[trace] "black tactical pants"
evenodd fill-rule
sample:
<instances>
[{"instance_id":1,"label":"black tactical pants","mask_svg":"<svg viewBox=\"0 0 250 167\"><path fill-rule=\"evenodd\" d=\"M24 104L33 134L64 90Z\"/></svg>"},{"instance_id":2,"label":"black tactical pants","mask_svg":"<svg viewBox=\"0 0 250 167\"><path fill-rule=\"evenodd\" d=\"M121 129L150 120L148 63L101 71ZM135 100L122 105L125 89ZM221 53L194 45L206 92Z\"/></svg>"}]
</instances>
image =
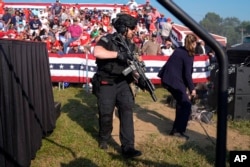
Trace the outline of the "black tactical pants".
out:
<instances>
[{"instance_id":1,"label":"black tactical pants","mask_svg":"<svg viewBox=\"0 0 250 167\"><path fill-rule=\"evenodd\" d=\"M132 108L134 104L134 98L131 90L128 83L125 81L123 81L116 84L108 85L101 85L100 87L100 91L98 100L99 120L99 133L100 141L107 141L111 136L111 135L113 128L113 113L115 106L117 107L119 116L120 124L120 128L119 135L121 143L121 146L123 150L127 150L129 148L134 148L134 132L133 113Z\"/></svg>"},{"instance_id":2,"label":"black tactical pants","mask_svg":"<svg viewBox=\"0 0 250 167\"><path fill-rule=\"evenodd\" d=\"M191 112L191 107L192 105L190 99L189 99L187 94L185 90L185 87L183 90L179 90L171 88L172 87L167 87L168 90L172 95L175 98L176 102L176 116L174 121L173 128L174 129L178 132L183 133L186 131L187 126L188 122Z\"/></svg>"}]
</instances>

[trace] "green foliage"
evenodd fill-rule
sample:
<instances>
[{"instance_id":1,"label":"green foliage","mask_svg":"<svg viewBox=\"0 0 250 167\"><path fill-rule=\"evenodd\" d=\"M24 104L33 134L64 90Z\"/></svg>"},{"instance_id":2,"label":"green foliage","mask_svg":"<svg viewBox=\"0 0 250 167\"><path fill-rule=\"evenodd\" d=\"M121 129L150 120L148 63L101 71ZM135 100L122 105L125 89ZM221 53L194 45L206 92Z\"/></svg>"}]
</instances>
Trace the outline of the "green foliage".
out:
<instances>
[{"instance_id":1,"label":"green foliage","mask_svg":"<svg viewBox=\"0 0 250 167\"><path fill-rule=\"evenodd\" d=\"M223 19L221 18L220 17L220 16L214 13L207 13L205 16L205 17L200 23L203 27L211 33L219 34L221 33L220 30L220 26L222 23Z\"/></svg>"},{"instance_id":2,"label":"green foliage","mask_svg":"<svg viewBox=\"0 0 250 167\"><path fill-rule=\"evenodd\" d=\"M218 14L212 12L209 12L205 15L204 19L200 21L200 25L208 31L208 32L216 34L227 37L228 46L230 46L237 43L241 43L242 41L242 37L250 34L250 21L240 21L238 18L234 17L221 18Z\"/></svg>"}]
</instances>

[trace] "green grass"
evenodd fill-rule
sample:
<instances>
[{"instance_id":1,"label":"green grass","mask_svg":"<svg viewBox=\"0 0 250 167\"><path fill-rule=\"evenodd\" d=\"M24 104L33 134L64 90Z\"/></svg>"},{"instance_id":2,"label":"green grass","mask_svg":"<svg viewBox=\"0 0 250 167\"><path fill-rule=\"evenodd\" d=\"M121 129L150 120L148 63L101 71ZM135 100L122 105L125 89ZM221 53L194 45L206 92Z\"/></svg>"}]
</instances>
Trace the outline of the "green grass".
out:
<instances>
[{"instance_id":1,"label":"green grass","mask_svg":"<svg viewBox=\"0 0 250 167\"><path fill-rule=\"evenodd\" d=\"M235 129L239 131L243 134L250 136L250 121L229 121L229 127Z\"/></svg>"},{"instance_id":2,"label":"green grass","mask_svg":"<svg viewBox=\"0 0 250 167\"><path fill-rule=\"evenodd\" d=\"M169 167L210 167L214 166L215 160L215 146L211 145L204 147L200 147L199 144L192 142L186 142L171 138L163 138L159 136L159 134L152 132L145 137L144 142L138 144L137 148L143 152L142 156L135 159L128 160L120 156L120 145L112 140L111 145L106 152L98 148L97 138L98 136L98 116L95 96L83 90L80 85L71 86L64 90L60 90L57 88L53 88L55 102L56 101L62 102L61 114L56 123L56 127L53 133L42 141L42 147L38 151L35 158L32 162L31 166L34 167ZM250 135L249 121L241 121L239 122L230 122L228 126L245 134ZM135 111L139 109L137 107L142 106L153 101L147 92L140 91L136 98L136 104ZM158 98L158 103L163 103L168 92L162 88L157 88L155 92Z\"/></svg>"}]
</instances>

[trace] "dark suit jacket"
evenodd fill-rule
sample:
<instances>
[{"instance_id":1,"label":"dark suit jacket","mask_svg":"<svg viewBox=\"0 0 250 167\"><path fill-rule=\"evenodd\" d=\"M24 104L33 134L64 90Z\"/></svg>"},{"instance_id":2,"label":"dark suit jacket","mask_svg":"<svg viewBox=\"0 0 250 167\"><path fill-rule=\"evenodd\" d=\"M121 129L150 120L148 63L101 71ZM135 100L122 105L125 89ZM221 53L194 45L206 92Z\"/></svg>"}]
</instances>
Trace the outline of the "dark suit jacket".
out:
<instances>
[{"instance_id":1,"label":"dark suit jacket","mask_svg":"<svg viewBox=\"0 0 250 167\"><path fill-rule=\"evenodd\" d=\"M194 90L194 86L192 78L193 66L194 57L189 55L187 51L184 47L180 47L176 49L175 50L168 60L167 62L163 73L162 82L168 86L182 91L186 91L187 87L191 93L192 90Z\"/></svg>"}]
</instances>

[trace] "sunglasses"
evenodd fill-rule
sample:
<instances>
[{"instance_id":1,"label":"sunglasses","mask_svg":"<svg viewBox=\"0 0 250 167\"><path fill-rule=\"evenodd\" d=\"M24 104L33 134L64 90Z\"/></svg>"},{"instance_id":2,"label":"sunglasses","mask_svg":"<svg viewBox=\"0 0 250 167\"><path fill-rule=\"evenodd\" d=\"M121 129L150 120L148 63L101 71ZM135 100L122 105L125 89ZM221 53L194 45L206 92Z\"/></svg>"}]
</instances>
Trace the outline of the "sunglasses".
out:
<instances>
[{"instance_id":1,"label":"sunglasses","mask_svg":"<svg viewBox=\"0 0 250 167\"><path fill-rule=\"evenodd\" d=\"M136 26L131 26L133 27L127 27L131 30L135 30Z\"/></svg>"}]
</instances>

